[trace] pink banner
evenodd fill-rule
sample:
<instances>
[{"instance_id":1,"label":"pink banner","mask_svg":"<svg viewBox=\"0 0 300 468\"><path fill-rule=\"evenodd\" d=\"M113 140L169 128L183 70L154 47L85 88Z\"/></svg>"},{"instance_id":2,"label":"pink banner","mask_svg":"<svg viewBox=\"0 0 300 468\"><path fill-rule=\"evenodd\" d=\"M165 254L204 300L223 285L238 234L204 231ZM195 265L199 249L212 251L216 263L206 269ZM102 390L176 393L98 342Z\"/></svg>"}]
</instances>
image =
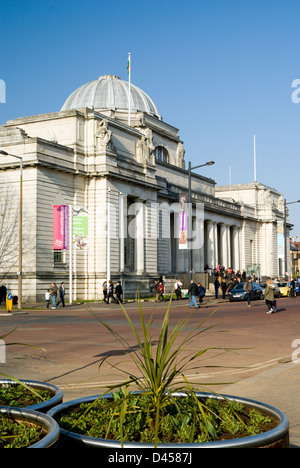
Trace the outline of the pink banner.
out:
<instances>
[{"instance_id":1,"label":"pink banner","mask_svg":"<svg viewBox=\"0 0 300 468\"><path fill-rule=\"evenodd\" d=\"M53 208L53 249L58 250L69 249L68 240L68 230L69 216L68 205L54 205Z\"/></svg>"}]
</instances>

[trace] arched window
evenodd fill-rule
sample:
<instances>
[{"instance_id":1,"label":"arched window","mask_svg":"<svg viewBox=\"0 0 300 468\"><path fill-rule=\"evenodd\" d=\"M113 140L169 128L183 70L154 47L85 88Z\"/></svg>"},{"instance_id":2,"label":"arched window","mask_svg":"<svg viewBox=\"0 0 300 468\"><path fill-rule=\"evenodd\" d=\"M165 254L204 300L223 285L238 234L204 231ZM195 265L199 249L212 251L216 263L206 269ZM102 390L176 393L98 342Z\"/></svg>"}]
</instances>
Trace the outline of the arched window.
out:
<instances>
[{"instance_id":1,"label":"arched window","mask_svg":"<svg viewBox=\"0 0 300 468\"><path fill-rule=\"evenodd\" d=\"M155 148L155 159L159 161L166 162L168 163L169 161L168 153L166 149L164 148L165 147L159 146Z\"/></svg>"}]
</instances>

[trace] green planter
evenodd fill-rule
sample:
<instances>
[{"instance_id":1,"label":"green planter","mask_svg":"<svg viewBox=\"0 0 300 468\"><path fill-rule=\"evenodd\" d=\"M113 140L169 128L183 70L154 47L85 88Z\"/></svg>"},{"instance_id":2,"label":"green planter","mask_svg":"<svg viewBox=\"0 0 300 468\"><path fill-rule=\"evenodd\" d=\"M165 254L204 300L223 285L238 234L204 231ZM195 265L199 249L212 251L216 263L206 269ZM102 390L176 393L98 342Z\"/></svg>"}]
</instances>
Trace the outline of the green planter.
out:
<instances>
[{"instance_id":1,"label":"green planter","mask_svg":"<svg viewBox=\"0 0 300 468\"><path fill-rule=\"evenodd\" d=\"M273 429L258 435L228 440L216 441L200 443L193 443L185 444L181 443L167 444L159 443L157 448L168 448L174 450L201 448L289 448L289 427L287 418L282 412L275 408L266 404L252 400L225 395L227 400L234 400L248 407L262 411L278 421L278 425ZM121 449L121 442L112 440L99 439L67 431L61 428L61 432L60 443L66 447L84 448ZM96 395L63 403L51 409L47 414L59 423L61 416L66 412L78 406L82 403L91 403L100 396ZM124 442L124 448L140 449L141 448L153 448L152 444L146 443ZM223 397L214 394L202 393L199 392L195 394L200 398L215 398L219 399ZM183 396L179 392L173 396ZM109 398L110 394L105 397Z\"/></svg>"},{"instance_id":2,"label":"green planter","mask_svg":"<svg viewBox=\"0 0 300 468\"><path fill-rule=\"evenodd\" d=\"M63 400L63 393L60 388L54 385L49 383L30 380L21 380L20 378L20 382L36 390L46 390L51 394L51 398L45 401L33 405L25 406L29 409L41 412L46 413L54 406L59 405ZM0 379L0 386L14 386L18 384L18 382L11 379Z\"/></svg>"},{"instance_id":3,"label":"green planter","mask_svg":"<svg viewBox=\"0 0 300 468\"><path fill-rule=\"evenodd\" d=\"M60 435L60 430L58 425L56 421L48 415L31 409L25 408L20 408L4 407L3 405L0 409L0 417L6 416L13 420L17 423L22 422L27 422L34 425L38 425L44 429L45 435L37 442L25 448L56 448Z\"/></svg>"}]
</instances>

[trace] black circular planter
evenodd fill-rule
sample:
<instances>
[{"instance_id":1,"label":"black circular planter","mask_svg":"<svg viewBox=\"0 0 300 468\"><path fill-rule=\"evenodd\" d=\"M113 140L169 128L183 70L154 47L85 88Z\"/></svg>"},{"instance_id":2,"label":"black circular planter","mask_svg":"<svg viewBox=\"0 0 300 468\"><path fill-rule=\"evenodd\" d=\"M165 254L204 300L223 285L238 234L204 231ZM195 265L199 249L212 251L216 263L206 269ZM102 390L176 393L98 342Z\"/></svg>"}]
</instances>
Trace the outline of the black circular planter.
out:
<instances>
[{"instance_id":1,"label":"black circular planter","mask_svg":"<svg viewBox=\"0 0 300 468\"><path fill-rule=\"evenodd\" d=\"M19 422L20 421L27 422L41 426L45 429L46 435L39 441L27 447L28 448L56 448L59 440L60 434L60 429L56 421L48 415L31 409L25 408L16 408L1 406L0 409L0 416L7 416Z\"/></svg>"},{"instance_id":2,"label":"black circular planter","mask_svg":"<svg viewBox=\"0 0 300 468\"><path fill-rule=\"evenodd\" d=\"M264 433L252 436L234 439L199 443L190 443L158 444L158 448L171 448L175 450L203 448L289 448L289 425L286 416L279 410L269 405L253 400L227 395L218 395L199 392L195 394L200 398L214 398L221 399L225 398L232 401L236 401L246 406L268 414L272 417L278 420L278 425L273 429ZM63 445L81 448L96 448L117 449L121 448L121 442L112 440L103 439L99 439L67 431L61 428L61 434L60 441ZM63 403L51 409L47 414L59 422L63 413L83 403L91 403L100 396L95 394L94 396L78 399ZM135 449L146 448L152 448L154 444L146 443L124 442L122 447ZM183 394L175 393L174 396L184 396ZM107 399L111 395L106 395Z\"/></svg>"},{"instance_id":3,"label":"black circular planter","mask_svg":"<svg viewBox=\"0 0 300 468\"><path fill-rule=\"evenodd\" d=\"M31 380L21 380L21 378L19 382L21 382L26 385L31 387L36 390L44 390L49 391L51 395L52 395L50 399L41 402L33 405L27 406L29 409L41 412L46 413L54 406L61 404L63 400L63 393L61 389L55 385L44 382L35 381ZM15 381L11 379L0 379L0 386L7 385L5 386L13 385L17 385L19 381Z\"/></svg>"}]
</instances>

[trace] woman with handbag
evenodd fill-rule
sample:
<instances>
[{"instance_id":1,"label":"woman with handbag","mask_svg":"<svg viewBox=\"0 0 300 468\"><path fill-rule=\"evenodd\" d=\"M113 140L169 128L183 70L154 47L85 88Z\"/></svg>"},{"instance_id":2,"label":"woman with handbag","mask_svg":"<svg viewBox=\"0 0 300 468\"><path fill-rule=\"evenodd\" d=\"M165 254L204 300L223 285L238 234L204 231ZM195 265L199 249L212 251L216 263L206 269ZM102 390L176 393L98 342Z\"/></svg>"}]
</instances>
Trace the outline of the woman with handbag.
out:
<instances>
[{"instance_id":1,"label":"woman with handbag","mask_svg":"<svg viewBox=\"0 0 300 468\"><path fill-rule=\"evenodd\" d=\"M267 285L265 291L265 301L268 308L267 314L270 314L274 312L273 305L274 297L275 287L271 279L270 278L267 282Z\"/></svg>"}]
</instances>

